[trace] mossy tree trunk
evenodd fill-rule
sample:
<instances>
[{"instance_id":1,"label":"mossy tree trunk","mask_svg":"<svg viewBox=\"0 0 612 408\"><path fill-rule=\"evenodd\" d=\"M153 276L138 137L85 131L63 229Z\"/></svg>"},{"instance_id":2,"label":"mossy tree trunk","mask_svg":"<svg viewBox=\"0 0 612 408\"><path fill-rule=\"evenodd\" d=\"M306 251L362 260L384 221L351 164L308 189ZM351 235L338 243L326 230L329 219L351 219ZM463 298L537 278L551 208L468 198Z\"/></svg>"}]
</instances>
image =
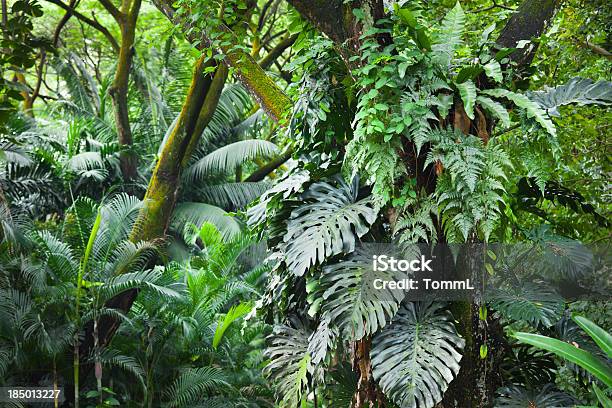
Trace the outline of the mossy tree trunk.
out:
<instances>
[{"instance_id":1,"label":"mossy tree trunk","mask_svg":"<svg viewBox=\"0 0 612 408\"><path fill-rule=\"evenodd\" d=\"M136 26L142 0L122 0L120 9L114 6L110 0L100 0L100 2L113 17L119 26L121 34L121 38L115 76L109 91L113 104L115 121L119 144L122 149L120 156L120 165L124 181L131 181L137 178L137 159L131 150L133 142L129 116L128 98L129 76L133 58Z\"/></svg>"},{"instance_id":2,"label":"mossy tree trunk","mask_svg":"<svg viewBox=\"0 0 612 408\"><path fill-rule=\"evenodd\" d=\"M175 126L165 143L153 172L144 200L144 204L138 215L130 236L131 241L136 242L163 238L166 233L176 201L180 184L180 175L199 139L215 110L228 73L227 67L221 64L217 66L215 60L200 57L195 66L191 85ZM121 322L111 316L105 316L98 322L99 343L100 347L106 347ZM107 302L106 307L118 309L125 313L129 311L137 294L137 290L129 290L118 295ZM85 338L85 346L86 352L91 347L92 339L91 328L88 328Z\"/></svg>"}]
</instances>

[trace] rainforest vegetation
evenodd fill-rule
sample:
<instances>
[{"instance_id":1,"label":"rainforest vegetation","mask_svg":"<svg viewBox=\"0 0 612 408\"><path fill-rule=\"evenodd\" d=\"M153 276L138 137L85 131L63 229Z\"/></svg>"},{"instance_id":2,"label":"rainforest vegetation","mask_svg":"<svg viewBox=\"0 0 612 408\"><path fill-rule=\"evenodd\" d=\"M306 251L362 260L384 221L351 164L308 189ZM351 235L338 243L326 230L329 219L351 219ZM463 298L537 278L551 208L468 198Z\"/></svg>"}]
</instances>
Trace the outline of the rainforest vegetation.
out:
<instances>
[{"instance_id":1,"label":"rainforest vegetation","mask_svg":"<svg viewBox=\"0 0 612 408\"><path fill-rule=\"evenodd\" d=\"M0 77L0 386L6 407L286 407L291 408L612 407L612 310L610 306L610 192L612 11L603 0L1 0ZM540 258L522 269L485 250L486 270L493 277L510 272L537 285L500 284L492 297L442 301L364 293L372 268L365 244L510 244ZM61 389L61 398L37 403L6 399L6 390L14 387ZM560 286L541 285L544 275Z\"/></svg>"}]
</instances>

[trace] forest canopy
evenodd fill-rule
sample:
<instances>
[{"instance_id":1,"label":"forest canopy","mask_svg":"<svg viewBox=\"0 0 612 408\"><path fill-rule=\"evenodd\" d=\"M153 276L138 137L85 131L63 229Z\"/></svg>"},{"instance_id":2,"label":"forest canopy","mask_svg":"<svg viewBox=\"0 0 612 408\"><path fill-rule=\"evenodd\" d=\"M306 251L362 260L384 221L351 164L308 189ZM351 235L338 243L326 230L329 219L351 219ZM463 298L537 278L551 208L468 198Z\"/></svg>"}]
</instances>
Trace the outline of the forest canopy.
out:
<instances>
[{"instance_id":1,"label":"forest canopy","mask_svg":"<svg viewBox=\"0 0 612 408\"><path fill-rule=\"evenodd\" d=\"M2 0L0 73L0 403L22 408L36 401L14 396L10 389L41 387L56 391L45 407L409 407L419 408L612 406L612 349L608 242L611 236L610 148L612 43L610 6L605 0ZM456 279L479 281L476 269L492 284L486 295L482 286L469 297L443 298L369 289L372 280L383 277L371 261L387 250L441 268ZM415 266L405 278L419 279Z\"/></svg>"}]
</instances>

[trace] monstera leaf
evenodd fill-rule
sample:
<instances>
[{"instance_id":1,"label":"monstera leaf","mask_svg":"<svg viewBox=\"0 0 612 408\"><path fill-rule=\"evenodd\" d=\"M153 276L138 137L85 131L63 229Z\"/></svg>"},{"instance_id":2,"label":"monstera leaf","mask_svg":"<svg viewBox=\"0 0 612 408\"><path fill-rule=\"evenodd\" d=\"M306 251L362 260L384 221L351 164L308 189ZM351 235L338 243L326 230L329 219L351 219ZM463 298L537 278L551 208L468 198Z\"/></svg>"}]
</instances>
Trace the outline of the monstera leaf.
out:
<instances>
[{"instance_id":1,"label":"monstera leaf","mask_svg":"<svg viewBox=\"0 0 612 408\"><path fill-rule=\"evenodd\" d=\"M576 77L571 79L568 83L554 88L547 88L541 91L529 93L528 97L546 110L549 115L554 116L560 116L558 109L561 106L571 104L586 105L590 104L609 105L612 101L612 82L606 81L599 81L595 82L589 79Z\"/></svg>"},{"instance_id":2,"label":"monstera leaf","mask_svg":"<svg viewBox=\"0 0 612 408\"><path fill-rule=\"evenodd\" d=\"M356 239L364 235L375 220L377 215L377 210L373 207L368 197L358 201L359 178L355 177L350 185L346 184L342 178L337 175L332 183L322 182L315 183L301 196L307 203L293 210L287 224L287 232L284 237L286 261L289 269L297 276L301 276L312 266L323 261L331 256L354 251Z\"/></svg>"},{"instance_id":3,"label":"monstera leaf","mask_svg":"<svg viewBox=\"0 0 612 408\"><path fill-rule=\"evenodd\" d=\"M539 275L548 281L552 278L555 279L576 281L588 274L592 270L593 260L593 254L591 250L579 241L553 234L547 225L544 225L531 231L528 235L531 240L536 244L536 250L532 251L529 259L536 268Z\"/></svg>"},{"instance_id":4,"label":"monstera leaf","mask_svg":"<svg viewBox=\"0 0 612 408\"><path fill-rule=\"evenodd\" d=\"M372 352L372 371L383 392L402 408L430 408L441 401L444 393L461 368L459 364L462 357L460 353L466 342L457 334L450 312L444 309L444 304L431 302L404 303L391 324L374 337Z\"/></svg>"},{"instance_id":5,"label":"monstera leaf","mask_svg":"<svg viewBox=\"0 0 612 408\"><path fill-rule=\"evenodd\" d=\"M311 363L311 358L308 352L309 339L310 333L308 329L298 322L295 328L285 325L278 325L274 327L273 334L269 336L268 340L270 344L265 353L270 360L269 364L264 369L264 373L275 385L282 399L280 407L293 407L298 406L307 393L308 375L313 375L315 369Z\"/></svg>"},{"instance_id":6,"label":"monstera leaf","mask_svg":"<svg viewBox=\"0 0 612 408\"><path fill-rule=\"evenodd\" d=\"M564 309L564 300L553 290L544 284L531 283L527 283L518 287L504 288L500 288L493 291L491 295L491 306L505 317L513 320L526 322L534 326L543 325L548 328L553 325L562 317Z\"/></svg>"},{"instance_id":7,"label":"monstera leaf","mask_svg":"<svg viewBox=\"0 0 612 408\"><path fill-rule=\"evenodd\" d=\"M405 294L400 290L378 289L372 284L378 278L385 280L398 280L408 276L400 276L400 272L389 272L373 271L372 255L388 252L388 245L368 244L357 249L348 259L324 267L319 283L319 297L322 303L321 310L324 318L340 329L344 336L356 340L376 332L387 324L396 313Z\"/></svg>"},{"instance_id":8,"label":"monstera leaf","mask_svg":"<svg viewBox=\"0 0 612 408\"><path fill-rule=\"evenodd\" d=\"M546 384L543 388L536 390L528 390L522 387L516 385L501 388L497 391L500 396L496 399L495 408L550 408L571 407L575 406L576 400L567 394L555 390L553 384Z\"/></svg>"}]
</instances>

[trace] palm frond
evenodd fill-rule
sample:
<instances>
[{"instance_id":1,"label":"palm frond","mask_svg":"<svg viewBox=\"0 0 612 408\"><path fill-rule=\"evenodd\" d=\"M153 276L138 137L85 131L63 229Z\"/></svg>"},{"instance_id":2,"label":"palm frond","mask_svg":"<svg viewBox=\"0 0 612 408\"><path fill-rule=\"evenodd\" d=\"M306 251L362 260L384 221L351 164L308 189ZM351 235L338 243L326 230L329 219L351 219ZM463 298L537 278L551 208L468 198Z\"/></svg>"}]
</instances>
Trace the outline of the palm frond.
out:
<instances>
[{"instance_id":1,"label":"palm frond","mask_svg":"<svg viewBox=\"0 0 612 408\"><path fill-rule=\"evenodd\" d=\"M203 203L186 202L178 204L174 212L172 222L173 228L177 231L182 231L188 223L194 224L199 229L205 222L209 222L215 225L221 233L224 238L231 238L237 236L243 230L243 224L239 219L228 214L225 211L218 207Z\"/></svg>"},{"instance_id":2,"label":"palm frond","mask_svg":"<svg viewBox=\"0 0 612 408\"><path fill-rule=\"evenodd\" d=\"M201 367L199 368L190 368L182 372L165 393L165 398L168 402L167 406L175 408L192 406L207 396L215 393L228 386L224 373L219 369L212 367Z\"/></svg>"},{"instance_id":3,"label":"palm frond","mask_svg":"<svg viewBox=\"0 0 612 408\"><path fill-rule=\"evenodd\" d=\"M184 181L190 184L202 182L208 174L228 174L234 172L237 167L251 160L259 158L269 159L279 154L280 150L274 143L264 140L250 139L232 143L215 150L197 161L191 165L185 170L184 177Z\"/></svg>"}]
</instances>

